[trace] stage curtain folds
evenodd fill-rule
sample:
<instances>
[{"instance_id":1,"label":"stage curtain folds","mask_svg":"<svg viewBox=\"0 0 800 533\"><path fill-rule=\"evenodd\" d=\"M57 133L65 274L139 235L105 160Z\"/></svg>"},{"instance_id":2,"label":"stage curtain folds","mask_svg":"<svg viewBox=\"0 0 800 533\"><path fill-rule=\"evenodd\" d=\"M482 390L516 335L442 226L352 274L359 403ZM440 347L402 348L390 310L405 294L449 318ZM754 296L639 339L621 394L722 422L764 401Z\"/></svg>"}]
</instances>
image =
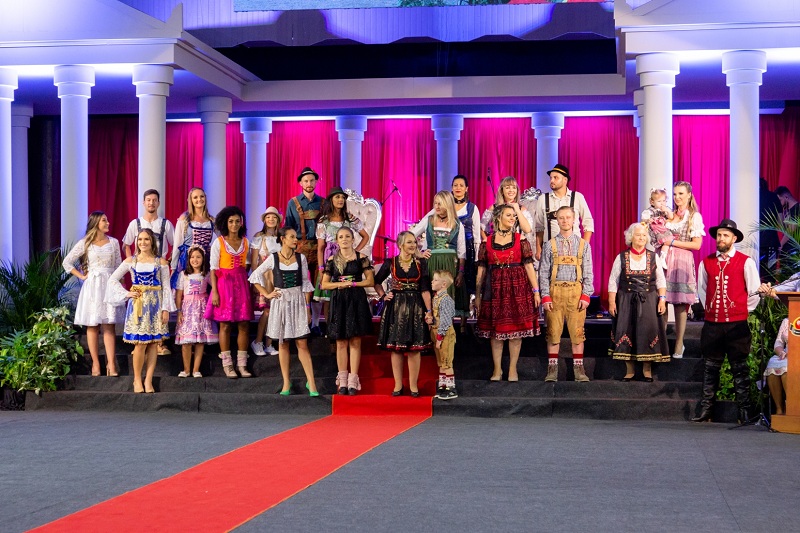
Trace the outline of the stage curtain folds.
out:
<instances>
[{"instance_id":1,"label":"stage curtain folds","mask_svg":"<svg viewBox=\"0 0 800 533\"><path fill-rule=\"evenodd\" d=\"M395 239L398 233L417 221L432 208L436 177L436 147L430 119L369 119L362 151L362 195L382 201L387 198L392 189L392 180L397 184L401 194L394 193L383 206L383 218L377 234ZM374 257L383 257L383 239L376 239ZM391 257L397 253L397 248L391 242L387 250Z\"/></svg>"}]
</instances>

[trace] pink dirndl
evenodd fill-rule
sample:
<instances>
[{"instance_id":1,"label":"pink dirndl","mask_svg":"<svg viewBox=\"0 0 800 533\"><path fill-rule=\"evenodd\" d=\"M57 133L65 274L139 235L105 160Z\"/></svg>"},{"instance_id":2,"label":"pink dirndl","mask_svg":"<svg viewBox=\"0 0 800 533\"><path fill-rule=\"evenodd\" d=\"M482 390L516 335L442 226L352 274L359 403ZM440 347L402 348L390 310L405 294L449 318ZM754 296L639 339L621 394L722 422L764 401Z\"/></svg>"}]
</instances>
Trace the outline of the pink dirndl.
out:
<instances>
[{"instance_id":1,"label":"pink dirndl","mask_svg":"<svg viewBox=\"0 0 800 533\"><path fill-rule=\"evenodd\" d=\"M250 287L246 269L242 266L231 269L219 269L215 271L220 302L219 306L213 306L211 296L209 296L204 317L220 322L234 322L249 321L254 318Z\"/></svg>"}]
</instances>

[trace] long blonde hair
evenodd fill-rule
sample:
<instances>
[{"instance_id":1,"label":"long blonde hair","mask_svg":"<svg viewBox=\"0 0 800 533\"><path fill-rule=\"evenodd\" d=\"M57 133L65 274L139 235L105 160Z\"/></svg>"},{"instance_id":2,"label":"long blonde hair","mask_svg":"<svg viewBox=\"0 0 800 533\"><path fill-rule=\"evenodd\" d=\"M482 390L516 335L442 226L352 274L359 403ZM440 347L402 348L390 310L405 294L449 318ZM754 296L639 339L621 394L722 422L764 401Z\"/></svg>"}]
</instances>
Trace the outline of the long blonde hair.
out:
<instances>
[{"instance_id":1,"label":"long blonde hair","mask_svg":"<svg viewBox=\"0 0 800 533\"><path fill-rule=\"evenodd\" d=\"M102 218L106 214L102 211L93 211L89 216L87 223L86 232L83 241L84 247L84 251L80 259L80 266L81 270L84 274L88 274L88 256L89 246L93 243L99 232L98 226Z\"/></svg>"},{"instance_id":2,"label":"long blonde hair","mask_svg":"<svg viewBox=\"0 0 800 533\"><path fill-rule=\"evenodd\" d=\"M335 255L333 259L336 267L341 274L344 270L348 261L342 254L340 248ZM338 234L343 231L348 231L353 239L354 237L354 232L350 227L346 226L341 226L337 231L336 235L338 241Z\"/></svg>"},{"instance_id":3,"label":"long blonde hair","mask_svg":"<svg viewBox=\"0 0 800 533\"><path fill-rule=\"evenodd\" d=\"M518 203L520 194L520 189L518 181L512 176L506 176L500 183L496 196L495 205L499 205L508 203L505 199L503 192L504 186L510 184L514 184L517 190L516 197L512 201Z\"/></svg>"},{"instance_id":4,"label":"long blonde hair","mask_svg":"<svg viewBox=\"0 0 800 533\"><path fill-rule=\"evenodd\" d=\"M206 204L203 206L201 215L211 222L213 227L214 217L208 212L208 198L203 188L197 187L192 187L189 191L187 197L187 205L188 203L187 211L181 216L185 217L187 223L191 221L194 216L196 215L194 206L193 206L191 198L193 192L197 190L201 191L206 197Z\"/></svg>"},{"instance_id":5,"label":"long blonde hair","mask_svg":"<svg viewBox=\"0 0 800 533\"><path fill-rule=\"evenodd\" d=\"M452 194L450 191L438 191L434 197L434 205L437 198L446 209L448 217L448 223L451 230L457 226L459 222L456 212Z\"/></svg>"},{"instance_id":6,"label":"long blonde hair","mask_svg":"<svg viewBox=\"0 0 800 533\"><path fill-rule=\"evenodd\" d=\"M678 187L684 187L690 195L690 198L688 203L687 208L689 212L689 221L692 217L698 210L698 208L695 197L693 193L692 185L688 182L684 181L679 181L674 183L673 190Z\"/></svg>"}]
</instances>

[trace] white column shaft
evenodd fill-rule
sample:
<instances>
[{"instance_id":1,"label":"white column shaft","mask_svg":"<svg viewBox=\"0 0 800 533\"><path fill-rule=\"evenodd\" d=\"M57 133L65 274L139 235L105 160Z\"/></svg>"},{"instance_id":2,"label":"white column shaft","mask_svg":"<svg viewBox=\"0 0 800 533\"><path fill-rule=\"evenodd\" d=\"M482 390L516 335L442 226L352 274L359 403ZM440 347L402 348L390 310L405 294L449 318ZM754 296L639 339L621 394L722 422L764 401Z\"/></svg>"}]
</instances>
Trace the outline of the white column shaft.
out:
<instances>
[{"instance_id":1,"label":"white column shaft","mask_svg":"<svg viewBox=\"0 0 800 533\"><path fill-rule=\"evenodd\" d=\"M537 142L536 155L536 187L542 191L547 191L549 187L549 177L547 173L558 161L558 154L559 142L564 125L564 114L542 112L532 114L532 124Z\"/></svg>"},{"instance_id":2,"label":"white column shaft","mask_svg":"<svg viewBox=\"0 0 800 533\"><path fill-rule=\"evenodd\" d=\"M0 68L0 261L11 262L13 258L13 230L11 221L13 197L12 162L12 147L11 104L14 96L14 92L18 86L17 75L13 70Z\"/></svg>"},{"instance_id":3,"label":"white column shaft","mask_svg":"<svg viewBox=\"0 0 800 533\"><path fill-rule=\"evenodd\" d=\"M198 100L198 108L203 126L203 187L207 196L208 208L211 213L217 213L227 205L226 192L226 136L228 120L232 109L231 99L226 97L203 97Z\"/></svg>"},{"instance_id":4,"label":"white column shaft","mask_svg":"<svg viewBox=\"0 0 800 533\"><path fill-rule=\"evenodd\" d=\"M260 217L267 207L267 145L272 128L272 121L267 118L244 118L241 122L241 127L246 149L245 177L246 181L246 204L245 212L248 230L251 235L257 232L262 225ZM281 211L283 206L276 206Z\"/></svg>"},{"instance_id":5,"label":"white column shaft","mask_svg":"<svg viewBox=\"0 0 800 533\"><path fill-rule=\"evenodd\" d=\"M336 127L341 145L340 183L342 188L361 192L362 184L362 147L368 120L363 116L342 116L336 118Z\"/></svg>"},{"instance_id":6,"label":"white column shaft","mask_svg":"<svg viewBox=\"0 0 800 533\"><path fill-rule=\"evenodd\" d=\"M453 177L458 174L458 143L460 139L460 133L463 128L463 115L433 115L432 120L432 127L437 145L437 191L450 190Z\"/></svg>"},{"instance_id":7,"label":"white column shaft","mask_svg":"<svg viewBox=\"0 0 800 533\"><path fill-rule=\"evenodd\" d=\"M19 264L26 262L30 257L30 227L28 172L28 133L30 125L30 119L33 114L33 108L29 105L12 105L11 111L12 139L12 174L13 178L12 191L13 203L10 223L14 237L13 242L13 253L14 261Z\"/></svg>"}]
</instances>

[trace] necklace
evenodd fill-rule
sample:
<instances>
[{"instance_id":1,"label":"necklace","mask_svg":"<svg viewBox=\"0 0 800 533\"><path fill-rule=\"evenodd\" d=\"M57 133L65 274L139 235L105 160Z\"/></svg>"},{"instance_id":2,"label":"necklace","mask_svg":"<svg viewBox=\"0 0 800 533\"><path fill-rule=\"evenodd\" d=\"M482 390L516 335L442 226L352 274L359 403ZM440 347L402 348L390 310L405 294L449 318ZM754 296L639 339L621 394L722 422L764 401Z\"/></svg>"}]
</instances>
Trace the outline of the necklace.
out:
<instances>
[{"instance_id":1,"label":"necklace","mask_svg":"<svg viewBox=\"0 0 800 533\"><path fill-rule=\"evenodd\" d=\"M505 230L501 229L498 228L497 233L502 236L506 236L510 234L512 230L510 229Z\"/></svg>"},{"instance_id":2,"label":"necklace","mask_svg":"<svg viewBox=\"0 0 800 533\"><path fill-rule=\"evenodd\" d=\"M278 253L281 258L283 262L288 263L293 258L294 254L294 252L291 252L289 256L287 257L283 255L282 250L278 252Z\"/></svg>"},{"instance_id":3,"label":"necklace","mask_svg":"<svg viewBox=\"0 0 800 533\"><path fill-rule=\"evenodd\" d=\"M633 248L631 246L630 251L633 255L634 255L638 256L644 254L644 253L646 249L642 249L641 251L637 251Z\"/></svg>"},{"instance_id":4,"label":"necklace","mask_svg":"<svg viewBox=\"0 0 800 533\"><path fill-rule=\"evenodd\" d=\"M467 202L468 200L466 196L465 196L460 200L454 197L454 203L458 205L461 205Z\"/></svg>"},{"instance_id":5,"label":"necklace","mask_svg":"<svg viewBox=\"0 0 800 533\"><path fill-rule=\"evenodd\" d=\"M443 217L437 214L437 216L440 222L444 222L448 220L448 215L446 215Z\"/></svg>"}]
</instances>

